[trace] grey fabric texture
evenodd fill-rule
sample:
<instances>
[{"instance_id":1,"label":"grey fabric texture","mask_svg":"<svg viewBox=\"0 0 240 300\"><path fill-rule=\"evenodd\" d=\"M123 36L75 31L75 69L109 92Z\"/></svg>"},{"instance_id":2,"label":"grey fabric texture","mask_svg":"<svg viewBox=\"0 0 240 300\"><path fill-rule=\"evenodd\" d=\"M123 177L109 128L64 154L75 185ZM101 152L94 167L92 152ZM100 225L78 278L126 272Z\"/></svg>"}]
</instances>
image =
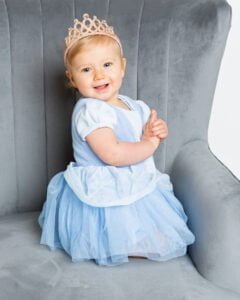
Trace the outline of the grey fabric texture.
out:
<instances>
[{"instance_id":1,"label":"grey fabric texture","mask_svg":"<svg viewBox=\"0 0 240 300\"><path fill-rule=\"evenodd\" d=\"M3 216L0 220L0 244L1 258L0 281L0 299L22 299L26 300L39 299L65 299L74 300L85 299L89 300L132 299L136 300L141 299L172 299L177 300L220 299L234 300L239 298L237 294L227 289L221 288L207 280L199 274L188 255L160 263L148 260L130 258L130 262L119 267L101 267L92 262L72 263L70 258L61 250L50 251L47 247L39 246L40 229L36 221L38 212L30 212Z\"/></svg>"},{"instance_id":2,"label":"grey fabric texture","mask_svg":"<svg viewBox=\"0 0 240 300\"><path fill-rule=\"evenodd\" d=\"M181 199L187 214L191 216L190 225L196 235L196 242L189 249L190 254L199 272L206 278L218 284L240 292L240 273L239 269L240 263L239 251L240 239L239 233L240 223L240 187L239 180L233 176L231 172L214 156L206 142L201 140L195 140L184 145L175 160L172 171L172 179L176 196Z\"/></svg>"},{"instance_id":3,"label":"grey fabric texture","mask_svg":"<svg viewBox=\"0 0 240 300\"><path fill-rule=\"evenodd\" d=\"M217 78L231 23L231 6L224 0L90 0L86 1L80 0L0 0L0 135L1 139L0 162L0 299L111 299L240 299L240 258L239 254L240 238L238 233L240 228L240 182L213 154L208 145L208 127ZM68 163L73 160L71 141L71 113L79 94L66 87L63 59L63 40L75 17L79 18L86 12L104 19L113 26L122 41L127 64L127 69L121 92L133 98L146 101L150 107L157 109L159 116L167 122L169 135L154 154L155 162L158 169L169 174L174 186L174 192L183 205L189 219L188 225L196 237L196 242L189 246L187 256L159 263L142 259L130 259L130 263L114 268L99 267L93 262L72 263L70 258L61 250L51 251L40 243L40 230L37 219L46 196L47 184L53 175L65 169Z\"/></svg>"}]
</instances>

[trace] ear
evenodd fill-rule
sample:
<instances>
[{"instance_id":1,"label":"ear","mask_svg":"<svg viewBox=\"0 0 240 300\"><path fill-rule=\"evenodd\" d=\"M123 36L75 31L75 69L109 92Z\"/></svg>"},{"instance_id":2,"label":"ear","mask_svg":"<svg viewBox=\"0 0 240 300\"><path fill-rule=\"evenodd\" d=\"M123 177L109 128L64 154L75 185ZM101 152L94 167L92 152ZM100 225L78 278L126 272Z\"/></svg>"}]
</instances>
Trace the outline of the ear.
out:
<instances>
[{"instance_id":1,"label":"ear","mask_svg":"<svg viewBox=\"0 0 240 300\"><path fill-rule=\"evenodd\" d=\"M72 85L72 86L76 88L76 85L75 85L73 77L71 72L67 70L66 72L65 70L65 75L67 76L70 81Z\"/></svg>"},{"instance_id":2,"label":"ear","mask_svg":"<svg viewBox=\"0 0 240 300\"><path fill-rule=\"evenodd\" d=\"M122 77L124 77L126 68L126 65L127 61L125 57L123 57L122 60Z\"/></svg>"}]
</instances>

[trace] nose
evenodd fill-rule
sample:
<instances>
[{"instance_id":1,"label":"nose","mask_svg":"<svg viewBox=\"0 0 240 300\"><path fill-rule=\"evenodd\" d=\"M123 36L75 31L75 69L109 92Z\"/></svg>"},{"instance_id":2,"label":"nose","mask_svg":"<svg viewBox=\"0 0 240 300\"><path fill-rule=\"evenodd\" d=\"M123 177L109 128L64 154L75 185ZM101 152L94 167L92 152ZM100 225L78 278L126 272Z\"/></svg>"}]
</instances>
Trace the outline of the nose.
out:
<instances>
[{"instance_id":1,"label":"nose","mask_svg":"<svg viewBox=\"0 0 240 300\"><path fill-rule=\"evenodd\" d=\"M104 74L102 70L96 70L94 74L94 78L95 80L99 80L104 78Z\"/></svg>"}]
</instances>

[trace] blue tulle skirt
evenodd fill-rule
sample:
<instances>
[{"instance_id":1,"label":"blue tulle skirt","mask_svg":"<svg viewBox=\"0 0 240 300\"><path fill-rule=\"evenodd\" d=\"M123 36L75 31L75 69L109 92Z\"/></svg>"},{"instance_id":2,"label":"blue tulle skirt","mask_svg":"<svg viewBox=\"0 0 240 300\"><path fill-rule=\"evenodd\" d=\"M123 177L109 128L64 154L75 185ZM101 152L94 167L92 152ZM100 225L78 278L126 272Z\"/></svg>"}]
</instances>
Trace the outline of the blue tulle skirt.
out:
<instances>
[{"instance_id":1,"label":"blue tulle skirt","mask_svg":"<svg viewBox=\"0 0 240 300\"><path fill-rule=\"evenodd\" d=\"M48 187L47 198L38 219L39 224L42 229L41 239L40 243L46 245L52 250L57 248L64 249L74 262L93 260L99 265L106 266L114 266L129 262L129 256L142 256L155 261L164 261L186 254L187 246L195 241L195 237L186 224L188 218L185 213L181 204L172 191L168 189L164 189L161 185L157 185L154 191L128 205L104 207L98 207L89 205L80 200L69 186L63 175L62 171L53 177Z\"/></svg>"}]
</instances>

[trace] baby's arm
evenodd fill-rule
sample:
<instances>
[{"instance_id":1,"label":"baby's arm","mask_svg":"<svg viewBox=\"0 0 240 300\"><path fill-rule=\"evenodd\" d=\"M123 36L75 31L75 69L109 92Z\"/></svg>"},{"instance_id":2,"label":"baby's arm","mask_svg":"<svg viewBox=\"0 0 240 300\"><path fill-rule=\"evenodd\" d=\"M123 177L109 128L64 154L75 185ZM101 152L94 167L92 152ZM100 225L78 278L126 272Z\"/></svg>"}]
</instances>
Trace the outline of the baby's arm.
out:
<instances>
[{"instance_id":1,"label":"baby's arm","mask_svg":"<svg viewBox=\"0 0 240 300\"><path fill-rule=\"evenodd\" d=\"M106 163L111 165L118 166L122 166L127 165L134 164L146 159L154 153L158 146L150 139L144 139L140 141L136 142L132 142L118 141L113 130L107 127L102 127L94 130L86 136L86 140L92 149L98 156L102 160Z\"/></svg>"}]
</instances>

